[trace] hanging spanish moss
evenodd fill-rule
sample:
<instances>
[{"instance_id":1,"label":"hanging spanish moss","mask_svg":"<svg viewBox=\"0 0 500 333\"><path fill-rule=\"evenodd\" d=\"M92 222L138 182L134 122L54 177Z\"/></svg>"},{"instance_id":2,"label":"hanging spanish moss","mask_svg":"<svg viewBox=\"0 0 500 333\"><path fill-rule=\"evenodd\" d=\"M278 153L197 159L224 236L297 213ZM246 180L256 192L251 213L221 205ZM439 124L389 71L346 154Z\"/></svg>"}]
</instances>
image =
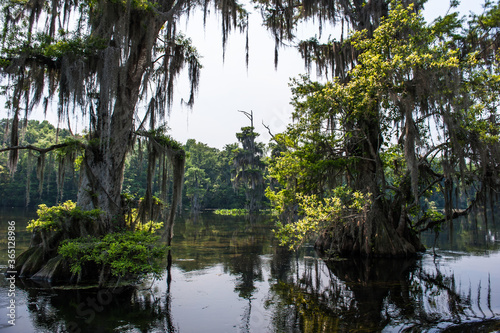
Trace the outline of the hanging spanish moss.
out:
<instances>
[{"instance_id":1,"label":"hanging spanish moss","mask_svg":"<svg viewBox=\"0 0 500 333\"><path fill-rule=\"evenodd\" d=\"M185 153L180 144L163 133L163 128L158 130L145 132L137 132L137 135L146 138L148 147L147 180L145 195L140 204L138 218L141 223L146 223L149 221L156 221L160 219L166 219L165 233L166 233L168 245L170 245L173 227L176 211L181 204L182 190L184 179ZM172 172L172 197L168 214L163 214L167 205L167 195L168 171L171 166ZM158 167L160 176L160 203L153 195L153 177Z\"/></svg>"},{"instance_id":2,"label":"hanging spanish moss","mask_svg":"<svg viewBox=\"0 0 500 333\"><path fill-rule=\"evenodd\" d=\"M372 198L369 209L352 217L331 218L324 229L320 229L316 246L326 254L377 256L410 256L424 249L417 236L424 231L437 229L442 223L449 223L480 208L492 207L490 192L499 191L498 99L498 87L491 86L491 76L498 72L498 6L493 5L483 14L475 17L458 34L456 30L444 32L443 24L453 22L458 27L463 26L453 14L434 25L427 25L418 13L420 2L406 1L334 1L345 22L354 32L349 39L334 40L322 45L316 38L301 42L299 48L308 68L316 64L316 71L321 74L331 73L334 79L324 85L304 77L295 81L293 104L295 108L294 122L277 142L288 146L276 163L288 162L300 169L288 178L277 172L283 187L276 186L277 203L288 202L290 207L282 209L294 216L297 211L293 195L318 195L322 199L330 199L332 190L344 184ZM441 194L445 204L439 210L429 202ZM282 228L286 230L293 228L293 224ZM273 2L279 7L283 3Z\"/></svg>"},{"instance_id":3,"label":"hanging spanish moss","mask_svg":"<svg viewBox=\"0 0 500 333\"><path fill-rule=\"evenodd\" d=\"M1 56L0 69L6 75L8 107L13 119L9 126L10 146L1 151L9 151L9 168L14 174L21 148L38 152L37 173L42 191L46 153L58 151L58 197L62 200L64 174L73 165L77 156L81 159L79 188L77 198L77 208L90 212L96 210L101 212L94 228L60 234L62 238L90 235L98 237L161 218L167 221L166 228L170 241L175 213L181 202L185 157L185 153L175 141L167 138L160 130L173 106L176 78L185 71L190 81L190 94L182 99L189 107L193 105L200 80L200 56L190 39L177 30L176 26L182 14L200 7L207 13L209 8L214 8L221 16L222 44L225 48L230 31L247 29L248 15L243 6L232 0L195 2L162 0L151 1L113 1L101 0L85 3L64 0L58 1L36 0L27 2L15 2L2 5L2 31L0 36L4 46ZM27 119L31 111L40 107L45 113L52 104L56 105L59 122L65 122L77 114L88 121L88 131L83 138L77 138L44 148L29 145L19 146L19 131L21 119ZM131 208L122 195L122 185L126 158L137 141L140 146L147 145L148 173L145 196L138 209L138 216L134 222L126 217L131 215ZM46 259L58 255L37 244L25 258L25 262L37 261L35 257L41 255ZM44 270L38 264L32 269L22 269L27 275ZM160 197L155 199L153 185L159 177ZM168 204L169 177L173 177L172 200ZM37 277L53 276L45 271ZM102 268L101 281L107 273Z\"/></svg>"},{"instance_id":4,"label":"hanging spanish moss","mask_svg":"<svg viewBox=\"0 0 500 333\"><path fill-rule=\"evenodd\" d=\"M37 161L37 168L36 166L37 174L37 178L39 182L39 188L38 190L40 198L42 196L43 188L45 176L45 153L42 153L38 156Z\"/></svg>"},{"instance_id":5,"label":"hanging spanish moss","mask_svg":"<svg viewBox=\"0 0 500 333\"><path fill-rule=\"evenodd\" d=\"M344 43L348 32L366 30L369 37L380 23L383 17L387 17L391 4L390 0L359 1L337 0L309 0L305 1L291 0L284 1L280 0L274 0L266 3L261 10L264 23L275 37L275 66L277 66L279 49L289 41L296 42L295 30L299 22L312 21L317 25L320 38L331 25L341 26L341 34L324 44L319 42L316 37L305 41L299 41L297 44L299 51L305 62L305 66L310 69L312 62L316 63L316 68L319 75L331 73L333 77L345 79L348 71L355 65L357 56L359 52L348 43ZM413 0L401 1L403 5L415 4L413 11L417 13L421 6L421 2Z\"/></svg>"}]
</instances>

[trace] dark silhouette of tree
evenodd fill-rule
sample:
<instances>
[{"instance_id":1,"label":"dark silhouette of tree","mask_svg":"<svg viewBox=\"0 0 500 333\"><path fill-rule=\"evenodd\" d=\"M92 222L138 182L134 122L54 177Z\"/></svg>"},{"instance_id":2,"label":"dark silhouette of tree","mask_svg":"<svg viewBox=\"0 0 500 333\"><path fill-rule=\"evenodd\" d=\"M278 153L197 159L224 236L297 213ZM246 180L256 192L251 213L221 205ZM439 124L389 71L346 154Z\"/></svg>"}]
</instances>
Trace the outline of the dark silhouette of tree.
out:
<instances>
[{"instance_id":1,"label":"dark silhouette of tree","mask_svg":"<svg viewBox=\"0 0 500 333\"><path fill-rule=\"evenodd\" d=\"M249 113L240 110L250 119L251 126L247 127L242 127L240 132L236 134L238 140L243 147L235 149L235 155L233 158L234 173L233 184L235 188L243 188L245 192L247 203L247 208L250 214L259 212L261 200L264 193L264 179L263 174L265 167L263 160L263 146L254 140L259 134L254 131L253 122L253 112Z\"/></svg>"}]
</instances>

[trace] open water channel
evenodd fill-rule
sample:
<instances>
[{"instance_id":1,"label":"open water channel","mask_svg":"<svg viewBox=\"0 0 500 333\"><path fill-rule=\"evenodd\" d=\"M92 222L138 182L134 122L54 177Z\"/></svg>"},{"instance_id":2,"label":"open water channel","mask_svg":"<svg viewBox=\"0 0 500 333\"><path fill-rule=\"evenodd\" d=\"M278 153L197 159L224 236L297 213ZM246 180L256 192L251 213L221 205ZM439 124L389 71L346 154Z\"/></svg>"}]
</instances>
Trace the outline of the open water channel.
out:
<instances>
[{"instance_id":1,"label":"open water channel","mask_svg":"<svg viewBox=\"0 0 500 333\"><path fill-rule=\"evenodd\" d=\"M277 245L272 233L273 220L265 217L251 221L244 217L218 216L212 213L203 213L197 216L179 217L176 223L172 252L173 264L159 280L147 281L137 289L128 288L83 290L52 288L24 280L16 280L14 297L9 296L10 283L0 275L0 332L92 332L204 332L426 332L500 332L500 222L486 221L480 217L454 225L453 232L444 229L436 240L432 233L423 237L430 250L418 258L410 260L349 260L325 261L318 257L311 246L306 246L297 252L291 252ZM7 221L16 221L16 250L19 255L29 244L29 234L24 230L28 220L33 217L32 213L5 211L0 213L0 267L7 268ZM15 299L15 326L9 325L8 306Z\"/></svg>"}]
</instances>

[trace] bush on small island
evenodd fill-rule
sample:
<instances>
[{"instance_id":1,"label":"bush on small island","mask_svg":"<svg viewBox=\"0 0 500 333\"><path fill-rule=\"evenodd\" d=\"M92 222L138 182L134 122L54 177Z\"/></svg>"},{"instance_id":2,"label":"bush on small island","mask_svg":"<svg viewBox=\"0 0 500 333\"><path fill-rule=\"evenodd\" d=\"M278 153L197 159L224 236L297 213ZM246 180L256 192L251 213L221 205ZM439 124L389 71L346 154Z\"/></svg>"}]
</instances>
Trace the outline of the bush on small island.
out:
<instances>
[{"instance_id":1,"label":"bush on small island","mask_svg":"<svg viewBox=\"0 0 500 333\"><path fill-rule=\"evenodd\" d=\"M117 281L123 279L136 281L151 274L156 277L160 275L162 271L161 261L166 257L168 247L160 242L156 231L164 225L160 222L137 223L137 210L132 210L126 227L109 233L99 231L99 222L102 212L98 209L84 211L71 201L67 201L51 208L41 204L37 210L38 218L30 221L26 228L33 233L31 248L18 258L18 271L21 276L52 282L60 280L66 280L69 275L69 280L79 282L86 281L93 283L98 282L100 286L112 280Z\"/></svg>"}]
</instances>

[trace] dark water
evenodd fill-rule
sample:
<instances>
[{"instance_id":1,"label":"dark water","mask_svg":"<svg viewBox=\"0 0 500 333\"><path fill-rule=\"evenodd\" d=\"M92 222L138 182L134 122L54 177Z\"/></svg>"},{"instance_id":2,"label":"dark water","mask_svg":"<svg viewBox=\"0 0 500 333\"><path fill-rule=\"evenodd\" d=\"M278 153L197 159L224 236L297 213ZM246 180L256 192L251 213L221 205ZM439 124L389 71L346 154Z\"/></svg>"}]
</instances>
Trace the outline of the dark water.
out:
<instances>
[{"instance_id":1,"label":"dark water","mask_svg":"<svg viewBox=\"0 0 500 333\"><path fill-rule=\"evenodd\" d=\"M291 252L276 245L271 230L274 222L264 217L253 222L241 217L221 217L207 212L197 217L178 218L173 243L173 266L160 280L148 281L138 289L67 290L47 288L18 279L15 290L16 326L9 325L7 313L10 300L8 281L0 277L0 332L7 332L299 332L489 332L500 331L500 228L479 219L455 225L452 232L446 229L436 238L430 234L423 239L431 247L435 244L436 257L431 249L420 258L412 260L345 260L326 262L317 257L313 249L307 246L298 252ZM5 266L7 262L7 221L16 220L16 245L18 253L29 245L29 234L22 232L30 214L2 212L0 216L0 265Z\"/></svg>"}]
</instances>

